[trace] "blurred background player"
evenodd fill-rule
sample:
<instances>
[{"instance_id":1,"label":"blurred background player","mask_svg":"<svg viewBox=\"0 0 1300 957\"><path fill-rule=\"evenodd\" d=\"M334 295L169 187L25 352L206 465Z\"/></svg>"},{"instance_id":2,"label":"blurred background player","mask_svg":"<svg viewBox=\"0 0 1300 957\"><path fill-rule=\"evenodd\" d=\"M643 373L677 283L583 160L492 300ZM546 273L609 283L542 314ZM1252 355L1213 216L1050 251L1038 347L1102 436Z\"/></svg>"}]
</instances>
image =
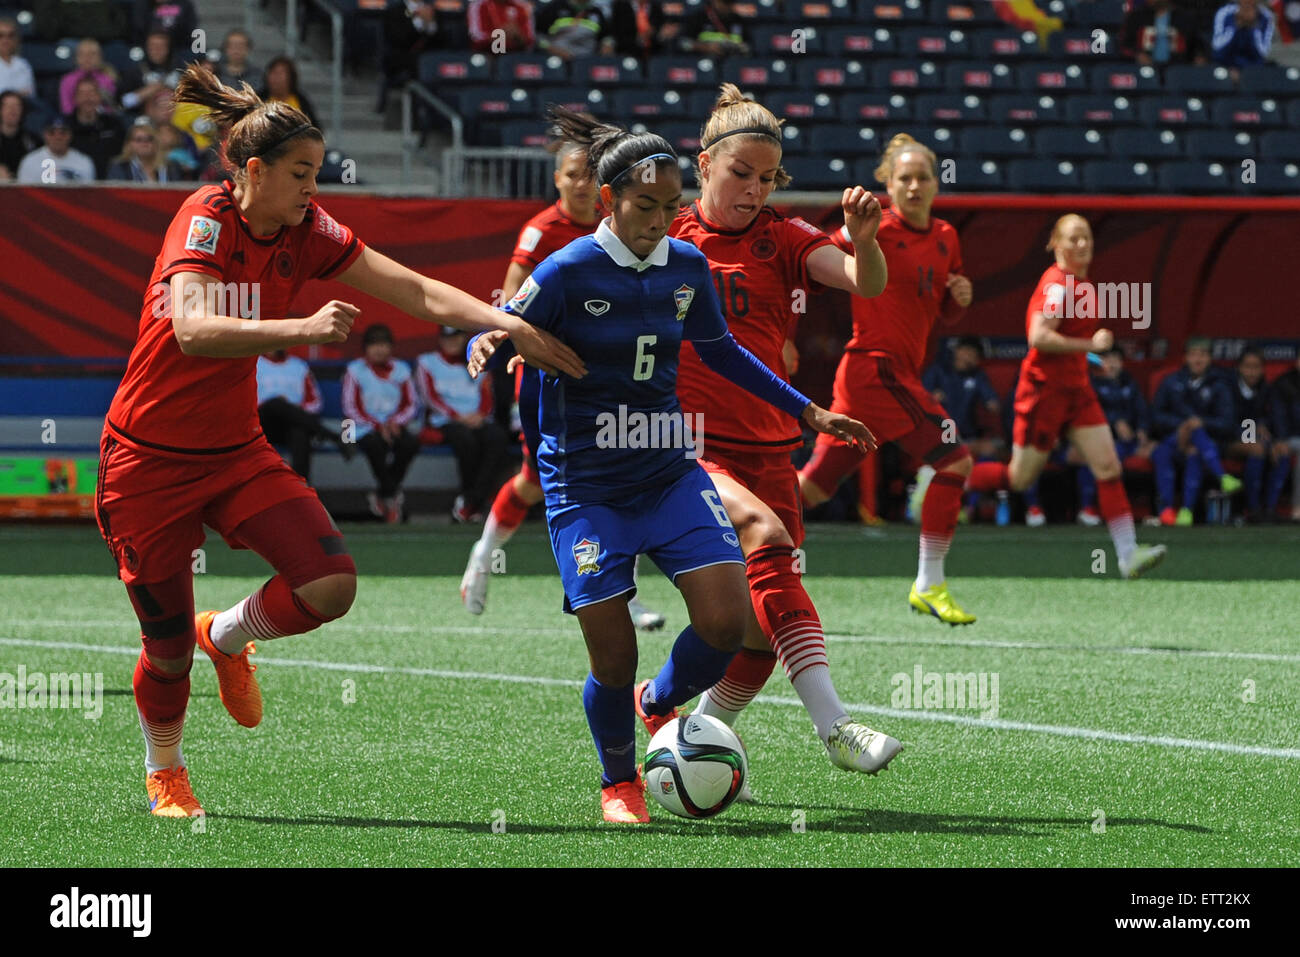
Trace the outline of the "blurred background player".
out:
<instances>
[{"instance_id":1,"label":"blurred background player","mask_svg":"<svg viewBox=\"0 0 1300 957\"><path fill-rule=\"evenodd\" d=\"M572 342L589 361L590 375L577 383L547 376L541 381L538 459L546 497L548 526L569 609L579 618L591 664L582 699L602 767L601 807L607 822L648 823L644 789L637 766L635 722L639 715L651 735L676 715L676 707L716 683L741 645L747 617L743 555L713 483L687 448L641 448L626 442L602 443L599 417L623 403L630 415L681 415L676 390L679 347L687 340L710 367L820 431L832 431L848 441L870 443L870 434L859 422L821 410L783 381L729 335L706 259L691 243L670 239L666 233L681 201L681 175L671 146L658 135L629 133L559 108L552 111L558 132L585 148L609 216L592 236L578 239L542 262L506 308ZM637 661L636 633L624 597L633 588L632 559L646 551L682 592L692 621L678 636L666 662L655 678L635 684ZM608 305L599 311L584 308L596 295Z\"/></svg>"},{"instance_id":2,"label":"blurred background player","mask_svg":"<svg viewBox=\"0 0 1300 957\"><path fill-rule=\"evenodd\" d=\"M872 774L886 766L902 746L897 740L852 719L832 684L821 619L802 582L803 564L796 550L805 538L797 475L789 454L804 441L798 425L773 407L753 403L744 390L703 364L696 348L683 345L676 392L685 412L702 416L704 435L701 463L712 479L744 551L752 607L742 648L719 683L702 697L697 709L731 725L767 682L778 658L808 714L830 761L838 767ZM724 84L702 131L698 164L701 198L679 213L668 234L691 243L705 254L730 333L784 381L790 356L785 349L799 311L800 293L816 282L862 296L878 295L885 283L885 265L875 238L881 215L878 201L860 186L845 190L840 200L849 237L844 253L823 232L799 218L787 219L765 204L774 189L791 181L782 167L781 123L767 108L745 97L734 84Z\"/></svg>"},{"instance_id":3,"label":"blurred background player","mask_svg":"<svg viewBox=\"0 0 1300 957\"><path fill-rule=\"evenodd\" d=\"M876 299L853 298L853 333L836 372L832 409L866 421L880 442L894 441L912 460L936 470L922 496L918 574L909 594L909 606L953 626L977 620L955 601L947 586L943 564L958 522L965 482L972 465L970 453L947 423L951 418L920 381L927 340L937 318L954 323L973 300L970 280L963 275L958 233L949 223L930 215L938 191L937 160L934 152L905 133L891 139L874 174L887 187L892 203L883 214L877 239L888 266L888 285ZM860 463L860 452L819 436L812 457L798 473L804 503L813 507L827 500ZM841 249L850 250L848 234L840 230L833 239Z\"/></svg>"},{"instance_id":4,"label":"blurred background player","mask_svg":"<svg viewBox=\"0 0 1300 957\"><path fill-rule=\"evenodd\" d=\"M309 471L313 439L323 439L337 445L345 460L350 460L355 454L354 445L343 441L341 434L324 427L320 418L322 403L319 387L306 361L281 349L258 358L257 371L258 416L264 434L273 445L288 445L292 469L310 482Z\"/></svg>"},{"instance_id":5,"label":"blurred background player","mask_svg":"<svg viewBox=\"0 0 1300 957\"><path fill-rule=\"evenodd\" d=\"M1193 525L1193 509L1199 499L1204 475L1207 471L1223 492L1230 495L1241 489L1242 481L1224 472L1218 444L1230 441L1240 434L1233 419L1234 407L1229 381L1211 367L1211 344L1207 338L1193 337L1185 345L1185 364L1162 380L1152 402L1152 422L1157 444L1152 456L1162 525ZM1175 488L1179 464L1183 470L1181 508Z\"/></svg>"},{"instance_id":6,"label":"blurred background player","mask_svg":"<svg viewBox=\"0 0 1300 957\"><path fill-rule=\"evenodd\" d=\"M1243 461L1243 480L1246 503L1245 520L1251 522L1277 518L1278 501L1290 471L1290 455L1287 443L1278 441L1277 408L1270 385L1264 380L1265 368L1262 353L1249 347L1240 354L1231 389L1234 402L1233 426L1239 430L1239 439L1229 440L1224 449L1226 457Z\"/></svg>"},{"instance_id":7,"label":"blurred background player","mask_svg":"<svg viewBox=\"0 0 1300 957\"><path fill-rule=\"evenodd\" d=\"M966 446L975 461L1006 461L1007 449L1001 423L1001 404L982 364L984 357L983 345L978 337L968 336L959 339L953 348L950 363L935 361L922 377L922 383L936 401L949 413L959 438ZM934 473L934 468L926 463L919 471L927 474L918 483L908 507L913 521L920 519L925 491Z\"/></svg>"},{"instance_id":8,"label":"blurred background player","mask_svg":"<svg viewBox=\"0 0 1300 957\"><path fill-rule=\"evenodd\" d=\"M492 418L493 404L492 376L484 374L476 383L466 367L467 334L453 327L445 327L439 339L437 350L419 356L416 363L416 388L424 410L425 426L420 435L420 441L451 445L457 460L461 488L452 509L452 517L456 522L481 521L481 511L506 466L508 438L503 428Z\"/></svg>"},{"instance_id":9,"label":"blurred background player","mask_svg":"<svg viewBox=\"0 0 1300 957\"><path fill-rule=\"evenodd\" d=\"M1123 366L1124 356L1122 349L1113 346L1102 354L1101 364L1091 368L1091 383L1108 422L1122 470L1134 468L1149 470L1154 444L1150 437L1149 410L1141 389ZM1078 523L1089 526L1099 526L1103 520L1097 509L1097 482L1092 470L1085 464L1078 469L1077 482L1079 501Z\"/></svg>"},{"instance_id":10,"label":"blurred background player","mask_svg":"<svg viewBox=\"0 0 1300 957\"><path fill-rule=\"evenodd\" d=\"M367 500L372 514L390 524L401 522L404 500L401 485L420 446L419 439L406 428L420 410L410 367L405 361L393 359L393 335L387 325L375 324L367 328L362 338L363 356L348 363L342 383L342 406L345 417L353 423L356 443L366 455L378 484L377 491L368 493Z\"/></svg>"},{"instance_id":11,"label":"blurred background player","mask_svg":"<svg viewBox=\"0 0 1300 957\"><path fill-rule=\"evenodd\" d=\"M260 431L256 406L255 357L271 350L346 340L359 309L334 299L308 318L285 318L294 295L310 279L337 279L425 321L507 330L533 362L581 376L582 364L570 349L453 287L419 275L369 248L313 202L325 152L323 135L297 110L265 104L249 90L225 89L209 72L194 66L180 80L179 99L206 106L225 131L221 155L232 178L186 196L168 227L143 302L137 341L105 419L95 503L97 521L138 619L143 650L136 663L133 689L145 742L146 790L150 810L156 816L187 817L205 813L193 793L181 747L196 642L216 667L222 703L239 724L252 728L262 720L262 697L250 658L255 641L309 632L349 611L355 595L356 569L341 535L311 488L277 454ZM253 549L276 573L263 587L225 611L194 612L192 558L208 525L235 547ZM227 289L258 282L260 315L231 315ZM286 276L271 264L284 255L293 266Z\"/></svg>"},{"instance_id":12,"label":"blurred background player","mask_svg":"<svg viewBox=\"0 0 1300 957\"><path fill-rule=\"evenodd\" d=\"M1087 277L1095 252L1090 224L1081 215L1067 214L1055 222L1047 247L1056 260L1041 276L1026 310L1026 326L1029 351L1022 363L1016 395L1013 449L1010 464L981 463L972 470L968 485L978 491L1023 490L1037 480L1062 435L1078 449L1096 479L1100 509L1115 547L1121 578L1134 578L1158 564L1166 554L1165 546L1138 546L1130 504L1122 480L1122 471L1109 424L1088 378L1087 352L1109 350L1114 343L1112 332L1098 327L1092 310L1078 307L1081 302L1096 301L1096 289Z\"/></svg>"},{"instance_id":13,"label":"blurred background player","mask_svg":"<svg viewBox=\"0 0 1300 957\"><path fill-rule=\"evenodd\" d=\"M1274 451L1278 457L1286 456L1290 461L1290 470L1292 474L1292 502L1290 516L1291 521L1300 521L1300 465L1294 458L1300 454L1300 356L1297 356L1294 366L1276 378L1271 385L1273 394L1275 433Z\"/></svg>"},{"instance_id":14,"label":"blurred background player","mask_svg":"<svg viewBox=\"0 0 1300 957\"><path fill-rule=\"evenodd\" d=\"M556 146L556 168L552 177L559 196L556 202L530 219L521 230L502 285L502 301L509 301L541 261L574 240L592 232L604 214L584 150L573 143L561 143ZM462 602L471 614L482 614L485 607L492 553L506 544L524 520L530 507L542 501L542 491L532 447L525 431L522 469L498 490L479 541L473 546L461 584ZM521 420L536 419L536 381L519 368L514 382ZM628 603L636 628L653 631L665 625L664 615L649 609L635 595Z\"/></svg>"}]
</instances>

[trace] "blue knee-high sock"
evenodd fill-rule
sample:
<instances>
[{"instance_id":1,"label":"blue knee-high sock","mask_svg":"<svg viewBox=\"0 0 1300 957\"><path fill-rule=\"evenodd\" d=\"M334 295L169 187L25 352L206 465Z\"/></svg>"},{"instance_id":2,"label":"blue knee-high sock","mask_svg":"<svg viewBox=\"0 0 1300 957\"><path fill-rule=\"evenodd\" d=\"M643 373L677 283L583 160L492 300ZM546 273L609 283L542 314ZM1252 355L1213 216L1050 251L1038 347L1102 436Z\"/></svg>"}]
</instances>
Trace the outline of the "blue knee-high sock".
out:
<instances>
[{"instance_id":1,"label":"blue knee-high sock","mask_svg":"<svg viewBox=\"0 0 1300 957\"><path fill-rule=\"evenodd\" d=\"M1097 487L1095 478L1091 470L1086 466L1080 466L1077 473L1077 484L1080 508L1095 508L1097 499Z\"/></svg>"},{"instance_id":2,"label":"blue knee-high sock","mask_svg":"<svg viewBox=\"0 0 1300 957\"><path fill-rule=\"evenodd\" d=\"M583 705L603 770L601 785L607 787L616 783L633 780L636 776L635 713L633 703L633 683L620 687L610 687L602 684L589 674L583 689Z\"/></svg>"},{"instance_id":3,"label":"blue knee-high sock","mask_svg":"<svg viewBox=\"0 0 1300 957\"><path fill-rule=\"evenodd\" d=\"M1021 493L1026 509L1037 507L1039 503L1039 482L1037 480L1027 487Z\"/></svg>"},{"instance_id":4,"label":"blue knee-high sock","mask_svg":"<svg viewBox=\"0 0 1300 957\"><path fill-rule=\"evenodd\" d=\"M1217 479L1222 479L1224 472L1220 459L1218 446L1203 428L1195 430L1192 434L1192 442L1198 451L1204 468Z\"/></svg>"},{"instance_id":5,"label":"blue knee-high sock","mask_svg":"<svg viewBox=\"0 0 1300 957\"><path fill-rule=\"evenodd\" d=\"M1252 512L1258 510L1262 493L1266 459L1262 456L1251 456L1246 459L1244 470L1244 477L1247 505Z\"/></svg>"},{"instance_id":6,"label":"blue knee-high sock","mask_svg":"<svg viewBox=\"0 0 1300 957\"><path fill-rule=\"evenodd\" d=\"M1153 452L1152 459L1159 505L1163 508L1174 507L1175 501L1175 492L1176 470L1175 460L1177 436L1172 434L1156 446Z\"/></svg>"},{"instance_id":7,"label":"blue knee-high sock","mask_svg":"<svg viewBox=\"0 0 1300 957\"><path fill-rule=\"evenodd\" d=\"M689 624L679 635L661 671L647 686L642 699L642 707L648 715L665 715L678 705L682 704L716 684L724 675L734 653L717 650L703 641Z\"/></svg>"},{"instance_id":8,"label":"blue knee-high sock","mask_svg":"<svg viewBox=\"0 0 1300 957\"><path fill-rule=\"evenodd\" d=\"M1187 508L1194 508L1198 500L1203 478L1203 457L1198 452L1185 456L1183 484L1183 505Z\"/></svg>"},{"instance_id":9,"label":"blue knee-high sock","mask_svg":"<svg viewBox=\"0 0 1300 957\"><path fill-rule=\"evenodd\" d=\"M1266 501L1267 508L1271 511L1276 509L1285 483L1291 468L1290 456L1282 458L1273 464L1269 477Z\"/></svg>"}]
</instances>

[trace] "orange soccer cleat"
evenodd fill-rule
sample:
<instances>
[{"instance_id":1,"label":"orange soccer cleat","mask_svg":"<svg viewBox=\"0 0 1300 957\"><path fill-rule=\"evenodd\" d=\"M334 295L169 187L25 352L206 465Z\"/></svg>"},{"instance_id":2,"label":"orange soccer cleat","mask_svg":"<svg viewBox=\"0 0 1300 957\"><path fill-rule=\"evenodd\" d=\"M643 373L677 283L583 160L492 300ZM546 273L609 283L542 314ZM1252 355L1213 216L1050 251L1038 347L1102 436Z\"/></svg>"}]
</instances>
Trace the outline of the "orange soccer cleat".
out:
<instances>
[{"instance_id":1,"label":"orange soccer cleat","mask_svg":"<svg viewBox=\"0 0 1300 957\"><path fill-rule=\"evenodd\" d=\"M630 781L622 782L603 788L601 792L601 804L604 820L613 823L650 823L644 793L644 784L638 770L637 777Z\"/></svg>"},{"instance_id":2,"label":"orange soccer cleat","mask_svg":"<svg viewBox=\"0 0 1300 957\"><path fill-rule=\"evenodd\" d=\"M666 715L660 716L648 715L642 708L642 693L650 682L650 678L635 685L634 692L634 703L636 715L642 720L651 738L666 724L679 716L676 708Z\"/></svg>"},{"instance_id":3,"label":"orange soccer cleat","mask_svg":"<svg viewBox=\"0 0 1300 957\"><path fill-rule=\"evenodd\" d=\"M254 675L256 668L248 659L257 650L251 640L239 654L229 655L216 648L210 637L211 624L217 612L205 611L197 614L195 620L198 644L213 662L217 673L221 701L231 715L240 725L251 728L259 724L263 714L263 705L260 687Z\"/></svg>"},{"instance_id":4,"label":"orange soccer cleat","mask_svg":"<svg viewBox=\"0 0 1300 957\"><path fill-rule=\"evenodd\" d=\"M146 787L151 813L157 816L170 817L184 817L203 816L205 813L192 791L186 768L182 767L164 769L148 774L146 781Z\"/></svg>"}]
</instances>

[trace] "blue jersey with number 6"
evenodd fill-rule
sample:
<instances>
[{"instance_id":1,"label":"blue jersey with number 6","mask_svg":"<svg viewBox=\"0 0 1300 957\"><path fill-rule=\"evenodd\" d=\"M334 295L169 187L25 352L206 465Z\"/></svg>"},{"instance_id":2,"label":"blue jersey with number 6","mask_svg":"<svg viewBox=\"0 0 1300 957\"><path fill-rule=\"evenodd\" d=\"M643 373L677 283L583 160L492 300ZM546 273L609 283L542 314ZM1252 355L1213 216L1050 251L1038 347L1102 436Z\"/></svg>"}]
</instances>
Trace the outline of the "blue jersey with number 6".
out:
<instances>
[{"instance_id":1,"label":"blue jersey with number 6","mask_svg":"<svg viewBox=\"0 0 1300 957\"><path fill-rule=\"evenodd\" d=\"M504 309L559 337L582 357L589 373L582 379L550 376L528 367L524 376L540 377L536 456L548 508L573 503L608 501L612 497L671 484L699 464L688 455L689 441L680 426L667 430L665 415L682 416L675 389L681 340L706 343L729 335L705 256L689 243L665 238L645 260L637 259L603 222L594 234L574 241L541 262ZM683 438L675 447L661 447L670 436ZM656 423L636 433L638 422Z\"/></svg>"}]
</instances>

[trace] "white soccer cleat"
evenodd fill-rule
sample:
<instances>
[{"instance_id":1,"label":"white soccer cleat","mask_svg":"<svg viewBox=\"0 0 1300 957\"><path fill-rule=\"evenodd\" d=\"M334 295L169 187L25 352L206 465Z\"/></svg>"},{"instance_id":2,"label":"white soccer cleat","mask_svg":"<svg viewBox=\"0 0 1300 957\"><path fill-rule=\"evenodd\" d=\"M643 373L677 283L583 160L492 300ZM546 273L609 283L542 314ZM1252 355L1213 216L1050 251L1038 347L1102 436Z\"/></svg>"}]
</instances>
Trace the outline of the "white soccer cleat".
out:
<instances>
[{"instance_id":1,"label":"white soccer cleat","mask_svg":"<svg viewBox=\"0 0 1300 957\"><path fill-rule=\"evenodd\" d=\"M483 541L479 540L472 548L470 558L461 582L460 593L466 610L473 615L481 615L484 611L490 571L488 564L488 554Z\"/></svg>"},{"instance_id":2,"label":"white soccer cleat","mask_svg":"<svg viewBox=\"0 0 1300 957\"><path fill-rule=\"evenodd\" d=\"M661 614L648 609L634 596L628 603L628 608L635 626L638 630L653 631L662 628L665 623L665 617Z\"/></svg>"},{"instance_id":3,"label":"white soccer cleat","mask_svg":"<svg viewBox=\"0 0 1300 957\"><path fill-rule=\"evenodd\" d=\"M873 775L887 767L888 763L902 750L903 744L892 737L846 718L833 725L832 732L825 742L829 758L834 765L844 770L857 771Z\"/></svg>"},{"instance_id":4,"label":"white soccer cleat","mask_svg":"<svg viewBox=\"0 0 1300 957\"><path fill-rule=\"evenodd\" d=\"M1130 562L1120 561L1119 566L1120 574L1123 579L1135 579L1160 564L1167 554L1167 548L1163 545L1150 546L1146 545L1139 545L1134 552Z\"/></svg>"}]
</instances>

